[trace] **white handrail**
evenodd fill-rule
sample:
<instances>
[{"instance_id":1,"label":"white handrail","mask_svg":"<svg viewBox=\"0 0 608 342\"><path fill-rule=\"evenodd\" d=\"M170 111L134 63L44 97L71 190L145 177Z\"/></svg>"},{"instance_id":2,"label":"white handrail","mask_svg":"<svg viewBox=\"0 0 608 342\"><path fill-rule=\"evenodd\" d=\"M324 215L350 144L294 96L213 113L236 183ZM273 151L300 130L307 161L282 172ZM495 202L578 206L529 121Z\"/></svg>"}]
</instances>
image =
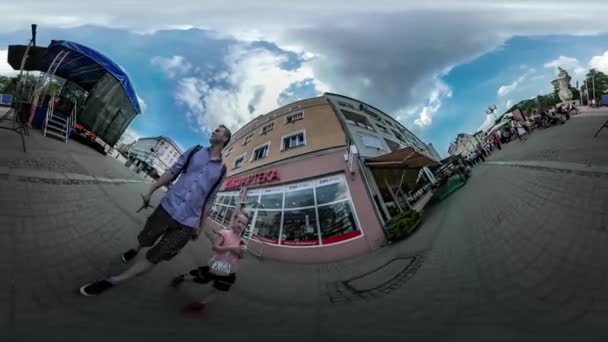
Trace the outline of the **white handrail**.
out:
<instances>
[{"instance_id":1,"label":"white handrail","mask_svg":"<svg viewBox=\"0 0 608 342\"><path fill-rule=\"evenodd\" d=\"M47 110L44 123L44 130L43 135L46 136L47 132L48 121L52 115L54 103L54 96L51 96L47 109Z\"/></svg>"}]
</instances>

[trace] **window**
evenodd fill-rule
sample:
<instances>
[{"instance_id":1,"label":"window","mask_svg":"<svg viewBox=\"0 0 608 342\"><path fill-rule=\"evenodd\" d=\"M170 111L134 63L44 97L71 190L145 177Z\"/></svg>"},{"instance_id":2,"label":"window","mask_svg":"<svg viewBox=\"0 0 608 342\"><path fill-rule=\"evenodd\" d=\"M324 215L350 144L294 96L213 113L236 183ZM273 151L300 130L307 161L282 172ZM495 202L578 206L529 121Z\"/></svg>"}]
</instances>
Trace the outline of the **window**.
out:
<instances>
[{"instance_id":1,"label":"window","mask_svg":"<svg viewBox=\"0 0 608 342\"><path fill-rule=\"evenodd\" d=\"M401 141L405 141L404 137L398 132L396 130L392 130L393 133L395 137Z\"/></svg>"},{"instance_id":2,"label":"window","mask_svg":"<svg viewBox=\"0 0 608 342\"><path fill-rule=\"evenodd\" d=\"M282 142L282 150L287 150L301 146L302 146L306 145L305 132L299 132L286 137L283 137Z\"/></svg>"},{"instance_id":3,"label":"window","mask_svg":"<svg viewBox=\"0 0 608 342\"><path fill-rule=\"evenodd\" d=\"M351 104L344 102L338 102L339 105L343 107L354 109L356 108Z\"/></svg>"},{"instance_id":4,"label":"window","mask_svg":"<svg viewBox=\"0 0 608 342\"><path fill-rule=\"evenodd\" d=\"M385 139L384 139L387 144L388 145L390 150L393 151L397 150L401 148L399 144L391 140Z\"/></svg>"},{"instance_id":5,"label":"window","mask_svg":"<svg viewBox=\"0 0 608 342\"><path fill-rule=\"evenodd\" d=\"M252 161L254 161L265 158L268 156L269 150L269 144L265 144L267 145L264 145L255 149L252 156Z\"/></svg>"},{"instance_id":6,"label":"window","mask_svg":"<svg viewBox=\"0 0 608 342\"><path fill-rule=\"evenodd\" d=\"M229 148L228 148L225 153L224 156L226 157L230 155L230 154L233 150L233 146Z\"/></svg>"},{"instance_id":7,"label":"window","mask_svg":"<svg viewBox=\"0 0 608 342\"><path fill-rule=\"evenodd\" d=\"M229 224L235 209L236 201L239 195L239 192L227 192L218 194L210 212L210 217L216 221L221 224L227 225Z\"/></svg>"},{"instance_id":8,"label":"window","mask_svg":"<svg viewBox=\"0 0 608 342\"><path fill-rule=\"evenodd\" d=\"M347 122L351 124L356 125L360 127L365 128L372 131L376 131L375 130L365 116L350 111L344 110L342 110Z\"/></svg>"},{"instance_id":9,"label":"window","mask_svg":"<svg viewBox=\"0 0 608 342\"><path fill-rule=\"evenodd\" d=\"M244 237L272 244L301 247L324 245L351 239L362 235L356 220L345 177L341 175L336 175L309 181L263 189L256 189L248 191L243 209L250 216L250 223L244 232ZM236 193L220 193L213 208L214 218L225 216L231 205L231 195Z\"/></svg>"},{"instance_id":10,"label":"window","mask_svg":"<svg viewBox=\"0 0 608 342\"><path fill-rule=\"evenodd\" d=\"M371 116L375 119L379 121L381 121L381 119L379 115L377 113L373 112L365 107L363 107L362 111Z\"/></svg>"},{"instance_id":11,"label":"window","mask_svg":"<svg viewBox=\"0 0 608 342\"><path fill-rule=\"evenodd\" d=\"M376 128L377 126L380 130L381 131L385 133L389 133L386 127L382 126L383 125L376 124Z\"/></svg>"},{"instance_id":12,"label":"window","mask_svg":"<svg viewBox=\"0 0 608 342\"><path fill-rule=\"evenodd\" d=\"M260 133L262 135L264 135L271 131L274 127L274 121L263 126Z\"/></svg>"},{"instance_id":13,"label":"window","mask_svg":"<svg viewBox=\"0 0 608 342\"><path fill-rule=\"evenodd\" d=\"M285 122L286 124L293 123L295 122L303 119L303 112L298 112L296 113L290 114L285 117Z\"/></svg>"},{"instance_id":14,"label":"window","mask_svg":"<svg viewBox=\"0 0 608 342\"><path fill-rule=\"evenodd\" d=\"M246 145L252 141L253 135L252 133L250 134L246 136L245 136L244 140L243 145Z\"/></svg>"},{"instance_id":15,"label":"window","mask_svg":"<svg viewBox=\"0 0 608 342\"><path fill-rule=\"evenodd\" d=\"M236 158L234 162L233 169L237 169L241 167L243 164L245 159L245 155L247 154L244 153Z\"/></svg>"},{"instance_id":16,"label":"window","mask_svg":"<svg viewBox=\"0 0 608 342\"><path fill-rule=\"evenodd\" d=\"M387 120L386 121L386 122L389 126L394 127L393 123Z\"/></svg>"},{"instance_id":17,"label":"window","mask_svg":"<svg viewBox=\"0 0 608 342\"><path fill-rule=\"evenodd\" d=\"M362 133L360 133L360 135L362 142L365 147L372 148L379 150L385 150L381 140L377 137L370 135Z\"/></svg>"}]
</instances>

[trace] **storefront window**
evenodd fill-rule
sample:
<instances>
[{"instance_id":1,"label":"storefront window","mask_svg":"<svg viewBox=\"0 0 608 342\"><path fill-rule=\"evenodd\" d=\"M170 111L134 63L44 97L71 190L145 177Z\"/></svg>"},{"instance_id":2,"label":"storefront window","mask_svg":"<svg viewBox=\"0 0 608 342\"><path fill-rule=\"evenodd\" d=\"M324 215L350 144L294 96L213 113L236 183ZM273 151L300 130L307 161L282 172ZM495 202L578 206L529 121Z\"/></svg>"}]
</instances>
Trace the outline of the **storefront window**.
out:
<instances>
[{"instance_id":1,"label":"storefront window","mask_svg":"<svg viewBox=\"0 0 608 342\"><path fill-rule=\"evenodd\" d=\"M282 209L283 195L282 191L281 193L262 194L260 201L259 208L262 209Z\"/></svg>"},{"instance_id":2,"label":"storefront window","mask_svg":"<svg viewBox=\"0 0 608 342\"><path fill-rule=\"evenodd\" d=\"M285 208L294 208L314 206L315 205L314 196L314 192L312 188L308 189L300 190L285 193Z\"/></svg>"},{"instance_id":3,"label":"storefront window","mask_svg":"<svg viewBox=\"0 0 608 342\"><path fill-rule=\"evenodd\" d=\"M349 239L356 236L360 235L361 233L357 228L350 204L348 201L345 201L337 203L319 207L319 218L321 230L322 240L324 244L332 243Z\"/></svg>"},{"instance_id":4,"label":"storefront window","mask_svg":"<svg viewBox=\"0 0 608 342\"><path fill-rule=\"evenodd\" d=\"M316 210L312 208L310 209L288 210L284 211L282 235L281 238L282 239L281 244L286 245L292 245L299 246L308 245L318 245L319 243L317 223Z\"/></svg>"},{"instance_id":5,"label":"storefront window","mask_svg":"<svg viewBox=\"0 0 608 342\"><path fill-rule=\"evenodd\" d=\"M237 199L239 195L238 192L232 192L228 193L224 193L216 195L216 200L210 211L209 217L222 224L227 225L229 224L235 209L235 204Z\"/></svg>"},{"instance_id":6,"label":"storefront window","mask_svg":"<svg viewBox=\"0 0 608 342\"><path fill-rule=\"evenodd\" d=\"M272 243L278 243L278 239L281 221L282 211L276 211L258 210L256 219L253 225L252 237L261 241Z\"/></svg>"},{"instance_id":7,"label":"storefront window","mask_svg":"<svg viewBox=\"0 0 608 342\"><path fill-rule=\"evenodd\" d=\"M255 189L248 191L243 209L248 214L250 222L244 233L244 237L268 243L289 246L313 246L330 244L354 238L362 234L357 224L345 178L342 174L321 178L310 181L269 188ZM218 196L213 210L217 213L213 218L219 222L227 222L233 213L238 194L239 193L223 193Z\"/></svg>"},{"instance_id":8,"label":"storefront window","mask_svg":"<svg viewBox=\"0 0 608 342\"><path fill-rule=\"evenodd\" d=\"M348 199L348 190L344 182L338 182L316 187L316 196L318 205L335 202L336 201Z\"/></svg>"}]
</instances>

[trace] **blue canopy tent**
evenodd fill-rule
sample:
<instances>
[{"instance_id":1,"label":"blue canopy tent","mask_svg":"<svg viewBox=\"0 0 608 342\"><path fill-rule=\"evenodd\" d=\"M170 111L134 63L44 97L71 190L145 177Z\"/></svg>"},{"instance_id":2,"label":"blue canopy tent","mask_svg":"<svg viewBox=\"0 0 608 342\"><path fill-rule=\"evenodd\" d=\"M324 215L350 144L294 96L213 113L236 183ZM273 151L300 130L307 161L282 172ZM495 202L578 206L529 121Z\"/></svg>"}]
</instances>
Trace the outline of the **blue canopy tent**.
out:
<instances>
[{"instance_id":1,"label":"blue canopy tent","mask_svg":"<svg viewBox=\"0 0 608 342\"><path fill-rule=\"evenodd\" d=\"M54 69L53 75L66 80L66 85L72 83L77 85L88 93L86 100L78 111L77 121L90 131L95 132L98 137L111 146L115 144L132 120L141 110L135 91L125 71L110 59L99 52L88 47L74 42L61 40L53 40L44 54L40 53L36 56L31 56L26 66L25 70L37 70L45 73ZM15 68L21 61L24 49L14 46L9 48L9 64ZM57 61L60 54L62 57L58 65L53 66ZM46 106L46 102L41 100L40 105ZM36 117L41 117L37 112ZM15 52L12 56L11 51Z\"/></svg>"}]
</instances>

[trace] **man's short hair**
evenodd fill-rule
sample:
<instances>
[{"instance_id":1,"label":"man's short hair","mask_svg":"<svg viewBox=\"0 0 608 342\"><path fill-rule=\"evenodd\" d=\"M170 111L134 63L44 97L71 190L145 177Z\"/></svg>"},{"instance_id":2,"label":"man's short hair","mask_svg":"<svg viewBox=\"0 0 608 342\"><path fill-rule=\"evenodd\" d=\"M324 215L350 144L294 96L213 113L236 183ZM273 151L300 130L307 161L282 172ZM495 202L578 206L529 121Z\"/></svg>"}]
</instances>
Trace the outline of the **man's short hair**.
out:
<instances>
[{"instance_id":1,"label":"man's short hair","mask_svg":"<svg viewBox=\"0 0 608 342\"><path fill-rule=\"evenodd\" d=\"M217 127L225 129L224 130L224 133L227 138L227 141L225 142L223 147L226 147L229 143L231 139L232 134L230 130L224 125L220 125Z\"/></svg>"}]
</instances>

